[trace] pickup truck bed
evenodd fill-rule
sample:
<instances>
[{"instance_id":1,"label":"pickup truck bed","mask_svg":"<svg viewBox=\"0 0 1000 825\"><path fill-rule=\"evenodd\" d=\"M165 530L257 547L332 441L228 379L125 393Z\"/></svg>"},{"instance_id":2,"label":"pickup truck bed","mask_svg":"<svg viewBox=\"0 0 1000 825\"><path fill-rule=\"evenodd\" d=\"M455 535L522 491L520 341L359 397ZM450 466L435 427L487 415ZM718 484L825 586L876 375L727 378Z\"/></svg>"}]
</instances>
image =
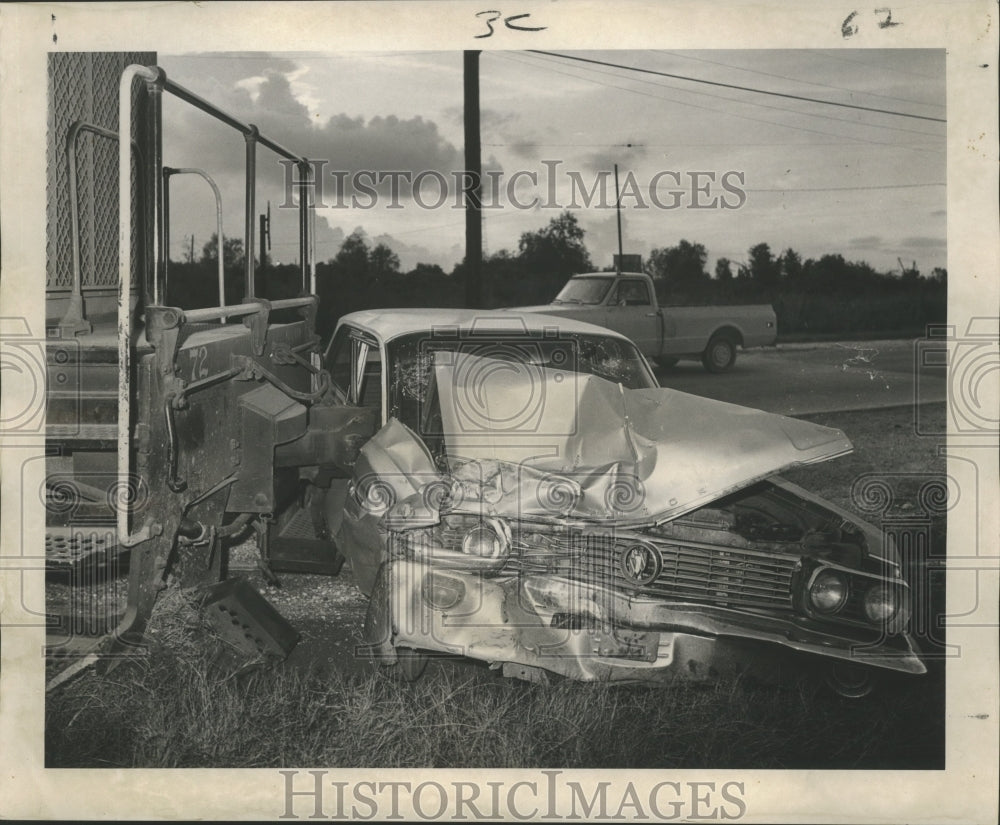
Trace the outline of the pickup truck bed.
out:
<instances>
[{"instance_id":1,"label":"pickup truck bed","mask_svg":"<svg viewBox=\"0 0 1000 825\"><path fill-rule=\"evenodd\" d=\"M776 338L775 310L769 305L702 306L659 306L651 279L643 273L590 273L573 277L552 304L518 308L519 311L541 313L585 321L609 328L632 339L646 356L663 364L671 364L682 358L700 358L708 371L723 372L735 364L737 347L771 346Z\"/></svg>"}]
</instances>

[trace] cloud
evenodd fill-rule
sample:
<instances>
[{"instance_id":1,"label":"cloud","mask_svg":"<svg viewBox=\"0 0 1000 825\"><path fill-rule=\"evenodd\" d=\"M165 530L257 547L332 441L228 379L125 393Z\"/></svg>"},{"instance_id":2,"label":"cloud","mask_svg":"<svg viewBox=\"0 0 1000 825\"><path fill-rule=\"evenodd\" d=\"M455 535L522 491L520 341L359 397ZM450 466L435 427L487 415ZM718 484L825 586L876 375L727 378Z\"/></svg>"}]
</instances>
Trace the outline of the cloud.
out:
<instances>
[{"instance_id":1,"label":"cloud","mask_svg":"<svg viewBox=\"0 0 1000 825\"><path fill-rule=\"evenodd\" d=\"M882 247L884 239L880 236L876 235L869 235L850 239L849 244L849 248L864 249L876 249Z\"/></svg>"},{"instance_id":2,"label":"cloud","mask_svg":"<svg viewBox=\"0 0 1000 825\"><path fill-rule=\"evenodd\" d=\"M480 123L481 131L485 133L493 131L499 131L518 120L517 115L509 112L505 113L494 109L486 108L480 108ZM458 125L464 124L464 106L448 106L443 109L443 114L446 120Z\"/></svg>"},{"instance_id":3,"label":"cloud","mask_svg":"<svg viewBox=\"0 0 1000 825\"><path fill-rule=\"evenodd\" d=\"M301 64L288 60L263 60L256 56L239 56L234 60L212 59L198 62L191 75L177 78L180 83L242 121L255 124L264 135L288 149L316 161L327 161L323 166L323 201L329 205L337 202L337 190L349 205L354 194L353 174L360 171L409 173L413 177L425 170L443 175L451 187L448 203L454 187L454 171L464 168L464 154L442 135L436 122L421 116L405 117L385 115L368 118L340 112L321 121L310 102L310 88L303 84ZM164 107L165 161L170 166L203 168L222 190L225 233L242 235L246 144L241 134L205 114L166 96ZM256 212L263 212L269 200L274 208L272 232L275 254L287 257L297 254L297 213L287 194L291 180L299 176L264 146L256 151L257 183ZM215 227L210 195L195 183L178 180L171 193L175 237L206 236ZM350 219L342 208L317 211L317 258L323 261L335 255L347 233L337 222ZM396 241L393 246L405 268L420 262L445 261L441 252ZM391 180L385 178L373 187L381 193L380 209L389 203ZM405 206L412 193L403 177L397 178L399 199ZM433 201L437 191L433 180L425 180L422 191L425 199ZM372 214L364 220L375 227L387 213ZM500 169L496 158L488 154L484 169Z\"/></svg>"},{"instance_id":4,"label":"cloud","mask_svg":"<svg viewBox=\"0 0 1000 825\"><path fill-rule=\"evenodd\" d=\"M914 247L924 249L942 249L946 247L946 239L934 236L912 236L903 239L899 244L899 247L905 249Z\"/></svg>"},{"instance_id":5,"label":"cloud","mask_svg":"<svg viewBox=\"0 0 1000 825\"><path fill-rule=\"evenodd\" d=\"M323 261L333 257L339 249L347 234L341 227L332 226L326 218L317 212L315 227L315 247L317 260Z\"/></svg>"},{"instance_id":6,"label":"cloud","mask_svg":"<svg viewBox=\"0 0 1000 825\"><path fill-rule=\"evenodd\" d=\"M282 69L266 68L236 80L220 88L219 82L206 79L209 91L196 90L245 122L255 124L264 135L291 150L314 160L326 161L324 172L346 172L347 195L353 193L352 174L362 170L409 172L412 176L424 171L439 172L449 178L464 166L463 153L443 137L434 121L418 116L407 119L394 116L352 117L346 113L337 113L320 124L301 99L308 99L308 93L295 94L291 77L301 75L297 66L282 65ZM243 176L244 160L239 134L230 130L229 140L203 114L185 107L181 110L172 109L166 132L177 154L201 159L198 165L211 166L210 175L224 177ZM269 152L261 148L258 163L263 173L268 164L281 175ZM406 198L411 193L404 179L400 179L400 194ZM388 194L390 185L387 179L376 189Z\"/></svg>"},{"instance_id":7,"label":"cloud","mask_svg":"<svg viewBox=\"0 0 1000 825\"><path fill-rule=\"evenodd\" d=\"M373 236L363 225L354 225L349 228L331 225L326 218L318 214L316 225L316 255L318 261L327 261L335 257L346 237L351 234L359 234L370 248L380 244L385 244L399 257L401 271L406 272L414 269L418 263L439 264L448 269L465 254L461 247L443 248L435 250L418 243L408 243L389 233L381 233Z\"/></svg>"},{"instance_id":8,"label":"cloud","mask_svg":"<svg viewBox=\"0 0 1000 825\"><path fill-rule=\"evenodd\" d=\"M520 139L512 142L509 147L517 156L528 158L538 158L538 144L532 140L526 139Z\"/></svg>"},{"instance_id":9,"label":"cloud","mask_svg":"<svg viewBox=\"0 0 1000 825\"><path fill-rule=\"evenodd\" d=\"M265 123L271 121L271 130L277 132L285 130L286 124L299 124L304 125L309 123L309 109L297 100L292 92L290 79L286 74L275 70L267 70L261 83L257 87L257 95L251 102L260 114L257 119L262 121L258 124L263 129Z\"/></svg>"}]
</instances>

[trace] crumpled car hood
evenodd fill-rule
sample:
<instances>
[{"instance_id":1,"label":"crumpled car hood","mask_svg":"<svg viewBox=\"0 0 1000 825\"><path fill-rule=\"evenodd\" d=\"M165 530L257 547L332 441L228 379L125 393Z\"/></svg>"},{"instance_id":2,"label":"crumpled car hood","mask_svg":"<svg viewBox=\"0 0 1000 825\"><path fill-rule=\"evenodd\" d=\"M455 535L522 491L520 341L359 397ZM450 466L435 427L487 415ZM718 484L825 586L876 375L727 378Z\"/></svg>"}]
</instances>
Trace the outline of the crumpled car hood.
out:
<instances>
[{"instance_id":1,"label":"crumpled car hood","mask_svg":"<svg viewBox=\"0 0 1000 825\"><path fill-rule=\"evenodd\" d=\"M436 522L443 501L451 511L481 513L514 519L579 520L637 527L666 522L792 466L827 460L851 452L853 446L840 430L663 388L633 390L596 376L543 368L458 353L447 353L435 362L435 375L449 472L441 473L421 439L394 418L363 448L354 476L377 480L382 489L369 489L365 497L388 504L407 501L404 511L395 514L411 526Z\"/></svg>"},{"instance_id":2,"label":"crumpled car hood","mask_svg":"<svg viewBox=\"0 0 1000 825\"><path fill-rule=\"evenodd\" d=\"M827 460L851 452L853 446L840 430L663 388L631 390L597 376L511 363L459 352L434 363L447 454L452 473L467 477L479 471L482 482L499 486L489 509L500 516L574 518L634 525L665 522L792 466Z\"/></svg>"}]
</instances>

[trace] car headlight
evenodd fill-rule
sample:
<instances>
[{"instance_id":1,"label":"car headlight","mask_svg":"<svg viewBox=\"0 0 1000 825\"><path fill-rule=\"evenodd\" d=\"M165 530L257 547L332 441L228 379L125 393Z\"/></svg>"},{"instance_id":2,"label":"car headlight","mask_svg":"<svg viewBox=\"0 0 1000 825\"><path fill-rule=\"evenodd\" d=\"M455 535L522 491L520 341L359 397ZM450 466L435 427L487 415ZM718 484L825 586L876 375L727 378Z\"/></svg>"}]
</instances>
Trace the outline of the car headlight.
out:
<instances>
[{"instance_id":1,"label":"car headlight","mask_svg":"<svg viewBox=\"0 0 1000 825\"><path fill-rule=\"evenodd\" d=\"M887 622L894 617L899 607L897 591L883 584L870 587L864 597L863 607L866 616L871 622L880 624Z\"/></svg>"},{"instance_id":2,"label":"car headlight","mask_svg":"<svg viewBox=\"0 0 1000 825\"><path fill-rule=\"evenodd\" d=\"M848 592L848 582L846 576L838 571L828 568L819 571L814 577L808 591L811 604L817 612L828 614L834 613L843 607L847 600Z\"/></svg>"},{"instance_id":3,"label":"car headlight","mask_svg":"<svg viewBox=\"0 0 1000 825\"><path fill-rule=\"evenodd\" d=\"M465 584L462 579L452 576L432 571L425 575L422 582L422 596L426 603L438 610L447 610L452 608L464 599L466 591Z\"/></svg>"},{"instance_id":4,"label":"car headlight","mask_svg":"<svg viewBox=\"0 0 1000 825\"><path fill-rule=\"evenodd\" d=\"M442 568L496 572L503 568L510 554L512 546L512 535L509 527L503 519L473 515L447 515L434 528L392 530L393 547L419 561L423 561Z\"/></svg>"},{"instance_id":5,"label":"car headlight","mask_svg":"<svg viewBox=\"0 0 1000 825\"><path fill-rule=\"evenodd\" d=\"M505 555L509 548L504 536L502 536L495 525L489 522L485 522L468 530L462 541L462 552L468 555L489 559L498 559Z\"/></svg>"}]
</instances>

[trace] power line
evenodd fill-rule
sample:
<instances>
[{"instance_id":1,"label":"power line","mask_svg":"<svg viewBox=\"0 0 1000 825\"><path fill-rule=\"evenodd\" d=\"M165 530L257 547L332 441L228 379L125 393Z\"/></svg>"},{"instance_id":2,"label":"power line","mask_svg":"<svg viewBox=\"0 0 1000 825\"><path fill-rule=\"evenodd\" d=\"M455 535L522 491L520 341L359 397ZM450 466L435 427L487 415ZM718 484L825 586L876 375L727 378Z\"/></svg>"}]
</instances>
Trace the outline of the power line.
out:
<instances>
[{"instance_id":1,"label":"power line","mask_svg":"<svg viewBox=\"0 0 1000 825\"><path fill-rule=\"evenodd\" d=\"M615 142L591 143L566 143L532 141L502 142L483 143L483 147L547 147L641 149L694 147L698 148L721 147L800 147L809 148L829 146L843 146L843 141L819 143L803 142L750 142L742 141L706 143L702 142L684 143L680 142L664 143L637 143ZM890 144L895 147L907 147L936 145L940 141L929 141L916 143Z\"/></svg>"},{"instance_id":2,"label":"power line","mask_svg":"<svg viewBox=\"0 0 1000 825\"><path fill-rule=\"evenodd\" d=\"M833 106L896 116L936 122L946 123L946 119L933 117L838 102L726 83L625 65L576 56L539 50L528 50L535 53L563 59L576 61L636 72L737 90Z\"/></svg>"},{"instance_id":3,"label":"power line","mask_svg":"<svg viewBox=\"0 0 1000 825\"><path fill-rule=\"evenodd\" d=\"M723 112L717 108L698 104L615 84L605 83L599 80L555 68L551 65L557 61L544 60L547 70L572 78L623 91L700 110L765 124L772 127L776 126L826 137L841 137L844 141L900 148L902 144L874 140L866 138L839 135L835 133L736 113L731 111ZM838 120L843 119L809 113L798 113L782 108L759 103L750 103L750 105L759 106L788 114ZM497 52L486 52L486 54L533 67L539 64L522 60ZM636 82L646 83L657 88L671 88L655 82L636 78ZM585 68L584 71L593 71L623 80L628 80L616 74ZM692 92L703 96L714 97L733 103L732 98L725 98L703 92ZM878 125L871 127L910 132L913 130L902 130L892 127ZM926 150L908 146L913 151L925 154ZM934 137L923 132L912 132L927 137ZM866 124L853 124L866 126Z\"/></svg>"},{"instance_id":4,"label":"power line","mask_svg":"<svg viewBox=\"0 0 1000 825\"><path fill-rule=\"evenodd\" d=\"M859 124L858 121L826 114L796 111L778 106L774 106L758 102L748 101L739 101L744 104L802 117L806 117L847 123L853 126L863 125L867 128L874 128L911 134L927 137L935 137L928 132L881 124ZM691 94L723 100L729 102L737 102L735 98L694 90L683 90L676 86L667 85L649 80L634 78L634 82L642 83L659 88L663 88L681 91L687 94ZM581 66L582 70L620 79L625 79L622 75L611 72L606 72ZM566 73L572 77L582 78L578 74ZM543 62L548 65L558 61L546 60ZM817 134L832 134L819 132Z\"/></svg>"},{"instance_id":5,"label":"power line","mask_svg":"<svg viewBox=\"0 0 1000 825\"><path fill-rule=\"evenodd\" d=\"M939 80L940 78L936 76L899 68L896 66L889 64L879 66L865 61L849 58L840 53L835 54L828 51L818 50L813 53L829 59L850 63L863 66L881 71L889 70L899 73L932 80ZM854 51L860 51L856 49Z\"/></svg>"},{"instance_id":6,"label":"power line","mask_svg":"<svg viewBox=\"0 0 1000 825\"><path fill-rule=\"evenodd\" d=\"M943 104L933 103L872 92L852 89L846 87L795 78L775 73L758 70L736 65L694 56L678 51L660 50L665 54L685 59L712 64L741 71L805 84L824 88L828 88L855 94L917 104L923 106L932 106L938 108L944 108Z\"/></svg>"},{"instance_id":7,"label":"power line","mask_svg":"<svg viewBox=\"0 0 1000 825\"><path fill-rule=\"evenodd\" d=\"M559 61L540 58L548 70L579 80L585 80L599 85L699 109L738 118L829 137L840 137L846 140L896 147L904 146L899 144L840 135L836 133L738 114L730 110L723 111L715 107L703 106L671 97L646 93L633 88L607 83L569 71L563 71L553 67ZM752 101L742 101L743 105L753 106L799 117L808 117L847 123L853 126L902 132L930 138L936 137L926 132L881 124L862 124L855 121L830 115L808 112L799 112L781 107ZM581 71L591 72L625 81L646 84L658 89L668 89L694 95L722 100L728 103L738 102L733 98L696 90L686 90L641 78L626 78L620 74L587 67L579 67ZM505 56L505 59L530 65L535 64ZM915 147L912 151L923 152Z\"/></svg>"},{"instance_id":8,"label":"power line","mask_svg":"<svg viewBox=\"0 0 1000 825\"><path fill-rule=\"evenodd\" d=\"M945 186L945 183L930 182L926 183L863 186L847 187L803 188L745 189L741 190L750 193L775 193L798 192L821 192L854 191L885 190Z\"/></svg>"}]
</instances>

